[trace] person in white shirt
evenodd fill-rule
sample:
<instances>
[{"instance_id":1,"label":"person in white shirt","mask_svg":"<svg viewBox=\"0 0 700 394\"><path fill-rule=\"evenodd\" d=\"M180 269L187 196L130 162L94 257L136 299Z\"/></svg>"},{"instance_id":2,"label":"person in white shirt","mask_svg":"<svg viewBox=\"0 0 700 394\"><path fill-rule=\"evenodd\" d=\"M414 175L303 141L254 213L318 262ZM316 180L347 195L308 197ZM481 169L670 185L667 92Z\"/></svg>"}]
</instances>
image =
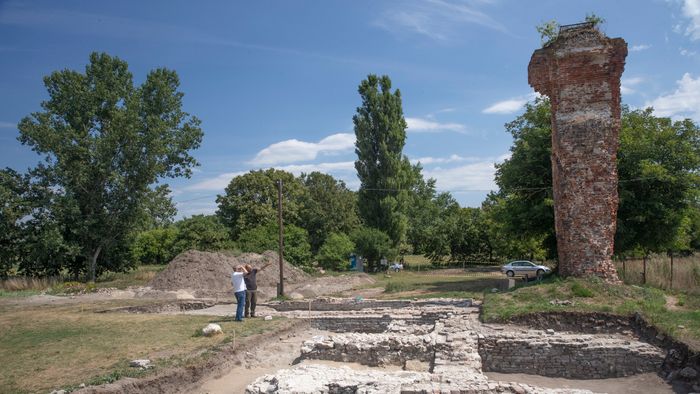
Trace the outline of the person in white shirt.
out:
<instances>
[{"instance_id":1,"label":"person in white shirt","mask_svg":"<svg viewBox=\"0 0 700 394\"><path fill-rule=\"evenodd\" d=\"M232 283L237 304L236 315L235 321L243 321L243 316L245 303L246 293L246 285L244 280L244 276L248 273L243 265L239 265L234 268L234 272L232 274Z\"/></svg>"}]
</instances>

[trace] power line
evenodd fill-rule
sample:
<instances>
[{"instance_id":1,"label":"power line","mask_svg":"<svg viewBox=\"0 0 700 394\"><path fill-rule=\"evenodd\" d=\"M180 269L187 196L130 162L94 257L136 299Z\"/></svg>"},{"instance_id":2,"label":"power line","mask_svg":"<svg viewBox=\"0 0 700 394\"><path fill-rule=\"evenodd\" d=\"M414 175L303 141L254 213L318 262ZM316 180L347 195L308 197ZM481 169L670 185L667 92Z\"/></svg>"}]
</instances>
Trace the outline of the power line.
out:
<instances>
[{"instance_id":1,"label":"power line","mask_svg":"<svg viewBox=\"0 0 700 394\"><path fill-rule=\"evenodd\" d=\"M533 192L551 190L554 186L541 186L537 187L524 187L508 189L508 192L533 191ZM497 189L454 189L450 190L444 189L436 189L436 191L443 192L454 193L477 192L489 192L499 190ZM404 191L413 192L413 190L409 189L385 188L364 188L363 191L390 192L399 192ZM617 183L624 183L649 180L655 180L662 179L659 177L638 177L640 178L623 179L619 179ZM205 199L219 196L219 194L202 196L175 202L175 204L180 204Z\"/></svg>"}]
</instances>

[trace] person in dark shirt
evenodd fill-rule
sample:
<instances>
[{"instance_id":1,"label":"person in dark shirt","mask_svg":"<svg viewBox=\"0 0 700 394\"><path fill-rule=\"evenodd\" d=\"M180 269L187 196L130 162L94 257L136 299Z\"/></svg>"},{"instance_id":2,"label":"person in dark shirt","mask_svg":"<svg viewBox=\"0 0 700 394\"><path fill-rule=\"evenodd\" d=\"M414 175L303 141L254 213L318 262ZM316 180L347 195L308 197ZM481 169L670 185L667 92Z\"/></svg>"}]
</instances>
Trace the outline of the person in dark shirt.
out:
<instances>
[{"instance_id":1,"label":"person in dark shirt","mask_svg":"<svg viewBox=\"0 0 700 394\"><path fill-rule=\"evenodd\" d=\"M245 317L255 317L255 312L257 300L257 287L256 276L258 272L263 270L268 267L272 263L268 263L261 268L253 268L250 264L246 264L245 267L247 273L244 277L246 287L245 310Z\"/></svg>"}]
</instances>

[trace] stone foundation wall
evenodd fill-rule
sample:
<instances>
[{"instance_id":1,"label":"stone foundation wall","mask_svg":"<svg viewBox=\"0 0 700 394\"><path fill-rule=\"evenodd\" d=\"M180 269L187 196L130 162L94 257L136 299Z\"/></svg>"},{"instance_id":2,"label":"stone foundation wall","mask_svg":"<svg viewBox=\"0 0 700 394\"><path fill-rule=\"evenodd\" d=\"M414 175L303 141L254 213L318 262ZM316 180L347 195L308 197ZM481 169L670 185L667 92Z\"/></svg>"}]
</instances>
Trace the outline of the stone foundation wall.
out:
<instances>
[{"instance_id":1,"label":"stone foundation wall","mask_svg":"<svg viewBox=\"0 0 700 394\"><path fill-rule=\"evenodd\" d=\"M645 343L634 341L628 341L617 338L600 338L600 336L570 335L556 335L550 336L541 331L540 334L511 334L479 338L479 353L482 359L482 370L507 373L523 373L554 377L585 379L598 379L629 376L640 373L657 372L663 363L665 354L660 349Z\"/></svg>"},{"instance_id":2,"label":"stone foundation wall","mask_svg":"<svg viewBox=\"0 0 700 394\"><path fill-rule=\"evenodd\" d=\"M429 332L438 317L431 315L427 315L414 318L407 318L396 320L388 314L380 317L351 317L345 316L314 318L310 318L311 326L321 330L340 333L350 332L365 333L382 333L388 331L397 332L405 332L416 333L416 327L419 328L424 332ZM406 328L407 325L412 328Z\"/></svg>"},{"instance_id":3,"label":"stone foundation wall","mask_svg":"<svg viewBox=\"0 0 700 394\"><path fill-rule=\"evenodd\" d=\"M357 311L365 309L380 309L384 308L394 310L408 308L418 308L426 306L445 307L469 307L473 304L471 299L458 300L440 299L433 299L415 301L407 300L372 300L350 301L346 299L322 298L318 298L308 301L293 301L273 302L265 304L279 312L296 311L333 311L337 312L344 311Z\"/></svg>"},{"instance_id":4,"label":"stone foundation wall","mask_svg":"<svg viewBox=\"0 0 700 394\"><path fill-rule=\"evenodd\" d=\"M434 358L434 339L429 335L418 336L414 335L374 334L348 333L349 334L318 337L304 343L301 350L301 357L305 359L311 359L358 363L369 366L375 366L394 365L403 366L407 360L416 360L424 362L432 362Z\"/></svg>"}]
</instances>

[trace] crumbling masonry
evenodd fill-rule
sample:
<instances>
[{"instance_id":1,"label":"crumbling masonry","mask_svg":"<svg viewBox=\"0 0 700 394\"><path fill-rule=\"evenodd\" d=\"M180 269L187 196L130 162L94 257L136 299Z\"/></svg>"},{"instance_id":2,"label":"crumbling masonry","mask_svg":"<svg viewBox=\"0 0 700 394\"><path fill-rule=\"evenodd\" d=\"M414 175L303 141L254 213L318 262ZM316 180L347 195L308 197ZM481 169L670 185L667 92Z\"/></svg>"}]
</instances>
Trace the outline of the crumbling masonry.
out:
<instances>
[{"instance_id":1,"label":"crumbling masonry","mask_svg":"<svg viewBox=\"0 0 700 394\"><path fill-rule=\"evenodd\" d=\"M623 71L627 52L626 42L620 38L609 39L590 23L576 25L562 26L558 38L534 52L528 67L529 84L538 92L550 98L552 111L552 173L556 231L560 273L565 276L595 275L610 281L617 281L618 277L612 261L618 202L616 160L620 122L620 78Z\"/></svg>"},{"instance_id":2,"label":"crumbling masonry","mask_svg":"<svg viewBox=\"0 0 700 394\"><path fill-rule=\"evenodd\" d=\"M598 379L629 376L659 370L664 360L664 351L629 335L612 334L596 335L525 329L521 327L479 323L479 308L472 305L470 300L381 301L367 300L360 302L329 299L304 302L286 302L269 305L284 315L308 319L313 326L331 329L338 334L315 336L302 344L299 365L260 377L247 387L246 394L320 393L413 394L443 393L474 394L480 393L591 394L587 390L563 388L555 389L531 386L523 383L492 380L487 377L487 372L525 373L556 377ZM321 364L320 360L361 364L367 368L334 367ZM400 371L373 368L387 366L402 367ZM365 323L358 327L357 319Z\"/></svg>"}]
</instances>

